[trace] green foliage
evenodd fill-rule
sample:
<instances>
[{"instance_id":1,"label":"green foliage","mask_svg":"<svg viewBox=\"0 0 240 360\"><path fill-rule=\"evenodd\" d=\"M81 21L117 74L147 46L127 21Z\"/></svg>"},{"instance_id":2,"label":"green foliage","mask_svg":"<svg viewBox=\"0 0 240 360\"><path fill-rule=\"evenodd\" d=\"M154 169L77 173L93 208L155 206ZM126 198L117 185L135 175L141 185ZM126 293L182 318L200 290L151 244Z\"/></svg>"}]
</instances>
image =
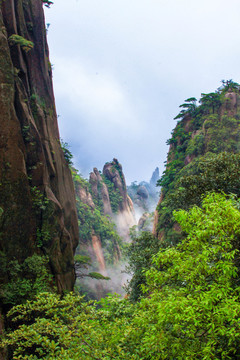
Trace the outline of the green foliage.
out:
<instances>
[{"instance_id":1,"label":"green foliage","mask_svg":"<svg viewBox=\"0 0 240 360\"><path fill-rule=\"evenodd\" d=\"M55 294L43 293L38 295L34 302L27 302L26 304L17 306L10 311L8 315L8 320L14 331L9 333L3 344L9 346L14 359L69 359L79 359L86 354L85 359L95 359L91 357L93 352L89 347L86 333L88 326L91 328L90 323L86 325L87 313L94 314L94 309L89 308L82 302L82 298L69 294L62 298Z\"/></svg>"},{"instance_id":2,"label":"green foliage","mask_svg":"<svg viewBox=\"0 0 240 360\"><path fill-rule=\"evenodd\" d=\"M106 185L107 185L111 206L113 213L117 213L119 210L119 206L121 203L123 199L118 188L117 189L115 188L113 183L108 179L107 180L106 176L103 176L103 180Z\"/></svg>"},{"instance_id":3,"label":"green foliage","mask_svg":"<svg viewBox=\"0 0 240 360\"><path fill-rule=\"evenodd\" d=\"M217 155L213 154L209 154L208 156L200 157L189 166L182 170L180 178L176 185L175 191L171 196L171 202L173 203L175 197L175 208L184 208L186 209L190 206L195 204L200 205L203 195L210 191L223 192L227 194L235 194L240 198L240 189L239 185L240 173L240 155L231 153L224 152Z\"/></svg>"},{"instance_id":4,"label":"green foliage","mask_svg":"<svg viewBox=\"0 0 240 360\"><path fill-rule=\"evenodd\" d=\"M99 273L95 272L91 272L87 275L90 277L94 279L101 280L110 280L110 278L108 277L106 277Z\"/></svg>"},{"instance_id":5,"label":"green foliage","mask_svg":"<svg viewBox=\"0 0 240 360\"><path fill-rule=\"evenodd\" d=\"M63 360L67 359L76 360L82 359L86 360L103 359L107 360L114 359L126 359L130 353L122 352L121 345L117 343L122 337L123 332L119 332L118 325L122 331L125 321L125 326L127 325L126 321L132 313L132 306L125 301L120 300L118 297L112 296L101 303L102 308L97 311L96 307L84 302L82 297L77 296L71 293L66 295L62 298L57 294L42 293L37 296L35 301L30 301L25 304L14 307L8 314L8 321L10 329L6 337L0 344L0 346L8 346L13 359L31 360L42 359L46 359ZM137 359L135 356L130 359ZM114 321L117 320L116 326ZM110 335L115 332L114 336Z\"/></svg>"},{"instance_id":6,"label":"green foliage","mask_svg":"<svg viewBox=\"0 0 240 360\"><path fill-rule=\"evenodd\" d=\"M51 241L52 237L52 230L51 225L49 220L51 217L53 213L53 206L51 202L49 200L44 193L43 193L35 186L34 185L31 189L33 206L34 209L36 214L40 219L36 234L36 243L37 247L41 248L47 245Z\"/></svg>"},{"instance_id":7,"label":"green foliage","mask_svg":"<svg viewBox=\"0 0 240 360\"><path fill-rule=\"evenodd\" d=\"M64 156L64 157L66 161L69 166L73 164L72 160L73 156L69 149L69 147L68 143L62 141L64 140L61 140L61 141L61 148L63 152Z\"/></svg>"},{"instance_id":8,"label":"green foliage","mask_svg":"<svg viewBox=\"0 0 240 360\"><path fill-rule=\"evenodd\" d=\"M91 258L88 256L80 255L78 254L74 256L75 263L80 265L81 267L85 267L85 268L89 265L91 265Z\"/></svg>"},{"instance_id":9,"label":"green foliage","mask_svg":"<svg viewBox=\"0 0 240 360\"><path fill-rule=\"evenodd\" d=\"M49 7L54 3L52 1L48 0L42 0L42 2L47 8L51 8Z\"/></svg>"},{"instance_id":10,"label":"green foliage","mask_svg":"<svg viewBox=\"0 0 240 360\"><path fill-rule=\"evenodd\" d=\"M32 50L34 46L33 42L29 41L23 37L19 35L15 34L12 34L8 39L11 46L18 45L27 53L31 50Z\"/></svg>"},{"instance_id":11,"label":"green foliage","mask_svg":"<svg viewBox=\"0 0 240 360\"><path fill-rule=\"evenodd\" d=\"M75 255L74 259L75 261L75 267L77 275L78 278L89 277L93 279L102 280L110 280L110 278L108 277L106 277L101 274L97 272L90 272L86 274L85 272L85 274L81 272L80 272L82 268L86 269L93 264L92 263L90 256L79 255Z\"/></svg>"},{"instance_id":12,"label":"green foliage","mask_svg":"<svg viewBox=\"0 0 240 360\"><path fill-rule=\"evenodd\" d=\"M75 169L72 165L70 168L72 175L73 180L75 184L75 185L80 186L84 188L88 188L89 184L87 180L83 178L81 174L79 174L77 169Z\"/></svg>"},{"instance_id":13,"label":"green foliage","mask_svg":"<svg viewBox=\"0 0 240 360\"><path fill-rule=\"evenodd\" d=\"M1 253L0 260L1 269L1 273L2 283L0 287L0 297L2 304L13 305L19 304L24 302L28 299L32 299L35 295L42 291L50 290L50 286L51 278L47 269L48 262L48 258L46 257L35 254L33 256L29 257L22 263L20 263L16 260L7 261L4 253Z\"/></svg>"},{"instance_id":14,"label":"green foliage","mask_svg":"<svg viewBox=\"0 0 240 360\"><path fill-rule=\"evenodd\" d=\"M32 93L30 99L30 103L32 114L35 120L37 120L39 116L39 106L42 109L46 117L47 112L47 108L45 99L41 97L36 93ZM50 109L49 112L51 111Z\"/></svg>"},{"instance_id":15,"label":"green foliage","mask_svg":"<svg viewBox=\"0 0 240 360\"><path fill-rule=\"evenodd\" d=\"M104 256L107 263L110 264L114 262L115 256L114 254L116 249L122 242L120 237L117 233L114 224L110 221L109 217L102 215L100 211L97 209L92 210L89 206L83 203L79 200L77 200L77 210L79 222L79 233L81 241L86 242L91 241L91 239L93 232L100 237L103 249L104 249Z\"/></svg>"},{"instance_id":16,"label":"green foliage","mask_svg":"<svg viewBox=\"0 0 240 360\"><path fill-rule=\"evenodd\" d=\"M132 227L130 234L132 240L127 249L126 248L128 265L126 268L127 273L131 274L132 276L126 287L127 292L129 296L130 300L137 301L142 295L142 291L141 287L143 283L144 285L146 281L144 270L149 269L152 263L152 256L158 252L160 245L158 239L154 237L152 233L145 231L139 234L136 230L136 227Z\"/></svg>"},{"instance_id":17,"label":"green foliage","mask_svg":"<svg viewBox=\"0 0 240 360\"><path fill-rule=\"evenodd\" d=\"M233 205L231 201L226 199L223 195L212 193L203 200L202 208L194 207L188 212L182 210L174 214L176 219L188 236L180 245L160 251L154 259L155 268L150 269L147 274L148 284L144 290L151 293L151 297L143 300L141 304L142 311L146 311L143 317L136 318L137 323L145 329L145 333L142 339L142 347L145 354L149 353L149 358L160 359L228 359L237 358L240 354L239 341L240 327L239 323L240 299L240 289L237 280L239 270L236 266L235 261L239 257L240 223L240 213ZM162 356L156 354L160 352Z\"/></svg>"},{"instance_id":18,"label":"green foliage","mask_svg":"<svg viewBox=\"0 0 240 360\"><path fill-rule=\"evenodd\" d=\"M36 211L39 211L46 210L47 207L49 203L49 201L45 195L35 186L34 185L31 189L33 205Z\"/></svg>"},{"instance_id":19,"label":"green foliage","mask_svg":"<svg viewBox=\"0 0 240 360\"><path fill-rule=\"evenodd\" d=\"M197 156L203 155L205 150L205 137L202 131L199 132L199 133L190 140L187 148L186 151L187 154Z\"/></svg>"},{"instance_id":20,"label":"green foliage","mask_svg":"<svg viewBox=\"0 0 240 360\"><path fill-rule=\"evenodd\" d=\"M30 125L26 125L22 127L22 136L23 134L24 141L29 142L33 139L31 139L30 130Z\"/></svg>"},{"instance_id":21,"label":"green foliage","mask_svg":"<svg viewBox=\"0 0 240 360\"><path fill-rule=\"evenodd\" d=\"M189 212L182 210L174 213L175 218L188 235L179 246L163 248L154 257L154 264L146 274L147 281L143 289L147 296L136 303L132 303L127 299L121 299L117 296L110 296L94 304L84 302L83 298L70 293L62 297L55 294L43 293L37 296L35 301L29 301L25 304L14 307L8 314L9 331L0 346L8 345L10 359L55 359L88 360L92 359L149 360L177 359L181 360L204 359L224 360L231 359L238 359L240 355L240 325L239 320L240 304L239 270L240 212L233 202L221 194L211 193L203 201L202 208L194 206Z\"/></svg>"},{"instance_id":22,"label":"green foliage","mask_svg":"<svg viewBox=\"0 0 240 360\"><path fill-rule=\"evenodd\" d=\"M118 160L114 158L112 162L113 168L114 169L118 172L121 179L122 185L125 186L125 182L122 170L122 166L121 165L118 161Z\"/></svg>"},{"instance_id":23,"label":"green foliage","mask_svg":"<svg viewBox=\"0 0 240 360\"><path fill-rule=\"evenodd\" d=\"M177 242L181 239L181 235L178 230L174 228L174 221L172 215L172 210L182 207L187 209L194 204L200 204L201 200L201 195L209 191L215 191L236 192L238 177L235 178L235 183L234 187L228 186L230 173L226 176L220 174L221 162L225 161L224 170L224 174L226 175L228 165L227 154L223 155L221 160L218 156L219 153L239 153L240 129L240 118L236 109L226 111L226 93L230 90L236 93L237 101L239 101L239 97L238 93L239 85L229 81L223 82L223 86L213 93L203 94L200 100L200 104L191 114L187 111L188 116L179 121L172 134L172 138L168 142L170 148L166 168L158 184L161 188L164 199L158 207L159 218L158 223L158 234L162 233L164 238L169 243L173 244ZM200 169L205 160L211 170L211 174L207 170L205 174ZM218 165L218 166L213 165L215 160ZM186 101L186 105L185 109L190 102ZM228 160L232 164L232 160ZM231 165L229 169L234 167ZM233 174L231 184L234 176ZM235 170L231 173L234 174Z\"/></svg>"},{"instance_id":24,"label":"green foliage","mask_svg":"<svg viewBox=\"0 0 240 360\"><path fill-rule=\"evenodd\" d=\"M185 100L185 103L181 104L179 107L183 109L174 119L183 119L188 116L191 117L196 117L200 115L204 115L213 113L219 110L220 106L224 103L224 96L227 91L231 90L237 92L240 88L240 84L236 83L231 80L222 80L222 85L217 91L206 94L202 93L199 101L200 105L197 107L197 99L193 97Z\"/></svg>"},{"instance_id":25,"label":"green foliage","mask_svg":"<svg viewBox=\"0 0 240 360\"><path fill-rule=\"evenodd\" d=\"M115 225L108 216L103 216L101 207L95 203L95 207L93 208L86 204L81 201L78 194L78 189L84 188L87 194L89 191L89 183L85 180L77 173L76 169L72 168L73 177L76 193L76 198L77 210L79 225L79 234L81 242L87 244L91 243L92 235L95 234L101 239L101 244L104 251L104 257L107 264L113 264L115 260L118 256L118 249L123 247L122 239L120 237L117 233Z\"/></svg>"},{"instance_id":26,"label":"green foliage","mask_svg":"<svg viewBox=\"0 0 240 360\"><path fill-rule=\"evenodd\" d=\"M181 104L179 107L184 109L173 119L175 119L181 118L188 114L189 115L195 114L194 113L196 109L196 105L197 99L193 97L190 98L186 99L184 104Z\"/></svg>"},{"instance_id":27,"label":"green foliage","mask_svg":"<svg viewBox=\"0 0 240 360\"><path fill-rule=\"evenodd\" d=\"M172 190L168 192L162 202L158 205L159 217L158 225L160 231L164 229L166 239L168 243L174 244L183 238L181 232L173 230L175 222L173 216L173 211L180 208L187 209L195 204L200 206L202 201L202 196L208 192L214 191L219 192L224 192L227 194L235 194L240 197L239 185L240 183L240 155L231 153L224 152L217 155L209 153L192 161L189 165L184 167L178 174L173 184Z\"/></svg>"},{"instance_id":28,"label":"green foliage","mask_svg":"<svg viewBox=\"0 0 240 360\"><path fill-rule=\"evenodd\" d=\"M236 91L240 90L240 85L232 80L233 79L228 80L221 80L222 84L222 86L218 89L223 91L225 92L229 90L230 88L232 91Z\"/></svg>"}]
</instances>

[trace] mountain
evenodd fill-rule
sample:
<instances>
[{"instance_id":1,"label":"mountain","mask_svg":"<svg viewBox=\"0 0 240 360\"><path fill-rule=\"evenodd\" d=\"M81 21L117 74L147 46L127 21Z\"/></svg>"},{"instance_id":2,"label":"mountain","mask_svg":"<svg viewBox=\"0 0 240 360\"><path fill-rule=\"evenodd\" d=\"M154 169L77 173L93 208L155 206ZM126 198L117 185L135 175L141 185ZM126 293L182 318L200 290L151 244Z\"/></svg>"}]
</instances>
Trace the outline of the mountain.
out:
<instances>
[{"instance_id":1,"label":"mountain","mask_svg":"<svg viewBox=\"0 0 240 360\"><path fill-rule=\"evenodd\" d=\"M159 197L159 193L158 188L156 188L157 183L160 178L159 173L159 168L157 167L154 171L151 178L149 182L143 181L139 183L135 182L137 181L131 183L131 185L127 187L127 190L129 195L133 202L135 208L137 212L141 214L144 212L151 212L155 210Z\"/></svg>"},{"instance_id":2,"label":"mountain","mask_svg":"<svg viewBox=\"0 0 240 360\"><path fill-rule=\"evenodd\" d=\"M179 227L173 220L173 211L180 208L188 209L194 205L201 205L203 195L211 191L231 193L239 195L240 158L239 154L240 126L240 88L238 84L231 81L224 81L221 87L214 92L202 95L198 105L196 98L189 98L180 106L182 110L176 119L180 119L172 133L172 138L167 142L170 146L168 154L166 169L159 182L161 189L161 194L155 217L154 233L161 241L165 241L169 244L175 244L183 237Z\"/></svg>"},{"instance_id":3,"label":"mountain","mask_svg":"<svg viewBox=\"0 0 240 360\"><path fill-rule=\"evenodd\" d=\"M0 160L0 248L1 256L0 293L0 307L6 307L13 301L17 302L17 296L27 297L30 292L34 287L34 277L38 276L37 272L33 275L24 273L30 260L34 255L35 265L42 257L42 264L46 264L49 273L53 275L52 285L56 285L59 292L73 289L75 279L74 262L74 252L78 243L78 228L74 189L70 170L61 148L52 85L52 72L46 38L46 31L42 5L47 1L26 0L1 1L0 10L0 45L1 49L0 62L0 107L1 113ZM14 301L13 292L16 291L16 296ZM25 295L20 295L22 289ZM26 285L25 290L23 284L24 280Z\"/></svg>"},{"instance_id":4,"label":"mountain","mask_svg":"<svg viewBox=\"0 0 240 360\"><path fill-rule=\"evenodd\" d=\"M76 169L72 169L77 201L77 209L79 224L79 229L80 243L77 249L77 254L84 256L90 257L91 261L90 270L99 272L103 275L111 278L114 276L115 280L110 281L104 285L83 275L83 268L78 271L77 276L82 279L76 282L81 292L85 291L91 298L98 298L104 295L104 293L114 290L121 291L121 286L123 275L121 275L120 262L122 255L123 244L129 241L129 228L136 224L132 202L127 193L126 183L121 164L115 159L112 161L105 164L102 172L95 168L90 174L89 181L83 179L78 173Z\"/></svg>"},{"instance_id":5,"label":"mountain","mask_svg":"<svg viewBox=\"0 0 240 360\"><path fill-rule=\"evenodd\" d=\"M139 183L133 181L130 186L127 186L127 190L128 194L132 200L138 222L138 231L151 231L153 227L153 213L156 208L159 198L159 191L157 187L156 188L157 183L160 178L159 173L159 168L157 167L154 171L151 178L149 182L143 181Z\"/></svg>"},{"instance_id":6,"label":"mountain","mask_svg":"<svg viewBox=\"0 0 240 360\"><path fill-rule=\"evenodd\" d=\"M154 267L152 257L164 249L173 247L185 238L188 232L183 232L174 217L175 211L181 209L188 210L196 206L201 207L203 197L212 192L229 194L237 205L240 194L240 156L239 152L240 128L240 85L230 80L223 82L221 87L209 94L202 94L199 102L193 97L186 99L184 104L180 105L181 111L175 118L178 122L172 133L172 137L166 142L170 145L166 164L166 168L158 183L161 188L161 195L155 212L153 234L147 233L135 233L132 244L128 250L129 254L129 268L132 274L128 289L128 294L132 300L137 300L143 295L141 286L146 284L145 270ZM239 251L239 242L236 242L236 246Z\"/></svg>"}]
</instances>

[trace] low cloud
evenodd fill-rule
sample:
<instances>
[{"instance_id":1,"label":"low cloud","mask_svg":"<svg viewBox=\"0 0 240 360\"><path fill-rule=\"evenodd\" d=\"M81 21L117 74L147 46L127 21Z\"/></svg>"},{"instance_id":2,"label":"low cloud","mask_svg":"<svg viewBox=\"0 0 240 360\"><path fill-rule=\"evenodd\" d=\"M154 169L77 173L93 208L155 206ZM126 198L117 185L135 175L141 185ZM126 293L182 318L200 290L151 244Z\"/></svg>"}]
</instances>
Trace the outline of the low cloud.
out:
<instances>
[{"instance_id":1,"label":"low cloud","mask_svg":"<svg viewBox=\"0 0 240 360\"><path fill-rule=\"evenodd\" d=\"M78 123L100 132L108 130L108 127L125 131L132 131L137 128L141 129L141 123L134 112L122 88L115 78L108 73L98 73L93 67L80 63L78 60L63 58L58 60L54 73L56 89L56 96L59 98L64 98L66 102L80 114ZM82 130L80 126L78 131Z\"/></svg>"}]
</instances>

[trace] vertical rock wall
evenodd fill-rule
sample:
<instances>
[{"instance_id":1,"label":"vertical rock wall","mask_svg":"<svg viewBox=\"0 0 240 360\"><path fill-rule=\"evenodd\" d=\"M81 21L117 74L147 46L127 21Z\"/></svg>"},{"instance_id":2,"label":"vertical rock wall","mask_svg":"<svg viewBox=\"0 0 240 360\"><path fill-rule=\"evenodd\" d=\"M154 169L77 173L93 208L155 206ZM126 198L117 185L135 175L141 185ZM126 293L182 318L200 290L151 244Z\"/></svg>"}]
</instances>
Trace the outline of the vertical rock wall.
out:
<instances>
[{"instance_id":1,"label":"vertical rock wall","mask_svg":"<svg viewBox=\"0 0 240 360\"><path fill-rule=\"evenodd\" d=\"M126 183L121 164L119 163L117 159L113 159L113 161L104 165L103 172L103 176L113 184L115 191L118 191L121 198L121 200L119 203L118 211L112 215L117 227L119 233L125 240L129 241L129 229L136 224L136 220L135 220L133 204L131 198L128 196L127 191Z\"/></svg>"},{"instance_id":2,"label":"vertical rock wall","mask_svg":"<svg viewBox=\"0 0 240 360\"><path fill-rule=\"evenodd\" d=\"M0 220L0 251L6 255L8 259L16 259L20 262L34 253L49 255L51 272L53 273L59 291L73 288L75 277L73 255L78 242L78 229L74 191L71 174L61 149L52 85L51 66L49 59L42 0L3 0L0 6L0 147L0 207L3 211ZM12 35L19 35L21 41L31 41L35 46L30 50L23 45L9 39Z\"/></svg>"}]
</instances>

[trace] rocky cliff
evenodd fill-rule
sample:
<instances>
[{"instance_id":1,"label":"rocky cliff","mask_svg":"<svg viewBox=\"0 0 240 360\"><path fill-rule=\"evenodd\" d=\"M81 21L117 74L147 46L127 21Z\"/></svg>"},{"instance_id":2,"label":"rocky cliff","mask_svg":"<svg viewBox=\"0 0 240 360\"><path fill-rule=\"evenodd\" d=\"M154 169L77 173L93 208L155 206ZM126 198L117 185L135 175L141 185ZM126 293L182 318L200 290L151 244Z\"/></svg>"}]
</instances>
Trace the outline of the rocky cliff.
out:
<instances>
[{"instance_id":1,"label":"rocky cliff","mask_svg":"<svg viewBox=\"0 0 240 360\"><path fill-rule=\"evenodd\" d=\"M93 270L96 270L100 272L104 275L106 275L106 271L107 263L116 264L119 260L121 254L118 241L119 241L119 237L114 229L114 225L107 216L105 217L104 207L100 207L96 196L97 184L96 179L93 175L101 177L97 169L96 168L90 177L93 181L92 185L81 177L77 172L76 169L72 169L77 202L77 210L79 222L80 245L76 252L85 256L90 256L93 266ZM109 254L106 248L106 240L111 241L111 251ZM103 194L108 196L108 192Z\"/></svg>"},{"instance_id":2,"label":"rocky cliff","mask_svg":"<svg viewBox=\"0 0 240 360\"><path fill-rule=\"evenodd\" d=\"M43 0L2 0L0 7L0 109L1 113L0 158L0 206L1 210L0 227L0 252L6 257L7 261L14 259L21 263L28 257L35 253L47 255L49 259L49 268L54 277L59 291L72 290L74 283L74 266L73 255L78 242L78 229L74 190L70 171L61 148L52 85L52 74L46 38L46 33L43 9ZM8 282L7 274L1 274L1 282Z\"/></svg>"},{"instance_id":3,"label":"rocky cliff","mask_svg":"<svg viewBox=\"0 0 240 360\"><path fill-rule=\"evenodd\" d=\"M94 280L88 278L82 278L77 284L82 292L86 292L90 298L98 298L110 291L116 291L121 292L121 284L123 276L121 273L121 251L123 243L129 241L129 228L136 224L134 214L132 203L127 193L125 180L122 168L117 159L113 159L113 161L105 164L102 172L95 168L90 174L89 181L83 179L78 173L76 169L72 169L73 176L77 200L77 208L79 223L80 245L77 250L77 253L82 256L89 256L91 259L91 265L88 270L100 272L103 275L113 279L106 284L100 284Z\"/></svg>"},{"instance_id":4,"label":"rocky cliff","mask_svg":"<svg viewBox=\"0 0 240 360\"><path fill-rule=\"evenodd\" d=\"M115 264L120 260L121 254L119 243L122 241L129 241L129 228L136 224L132 202L127 193L125 180L122 168L117 159L113 159L113 161L105 164L102 173L95 167L90 174L89 181L84 180L73 168L73 176L77 200L78 217L80 222L80 234L81 252L85 248L90 253L92 258L97 260L99 264L99 270L104 270L106 261L105 257L109 258L106 262ZM111 254L107 251L106 247L111 247ZM116 225L116 231L113 229ZM110 240L111 244L108 243Z\"/></svg>"},{"instance_id":5,"label":"rocky cliff","mask_svg":"<svg viewBox=\"0 0 240 360\"><path fill-rule=\"evenodd\" d=\"M172 133L172 138L167 142L170 146L167 161L166 169L159 183L161 187L161 194L158 206L155 213L154 234L161 240L173 244L179 241L182 236L179 226L173 221L173 211L180 208L187 209L195 204L200 206L204 194L211 191L239 194L240 156L239 157L240 123L240 85L231 81L225 81L217 91L207 94L203 93L198 106L196 98L189 98L179 107L183 110L175 118L180 119Z\"/></svg>"},{"instance_id":6,"label":"rocky cliff","mask_svg":"<svg viewBox=\"0 0 240 360\"><path fill-rule=\"evenodd\" d=\"M118 231L125 241L129 241L129 228L135 225L136 221L134 216L134 212L133 203L127 192L126 183L121 164L119 163L117 159L113 159L113 161L104 165L103 172L103 181L107 186L108 190L111 209L113 218L117 226ZM106 201L103 197L103 203Z\"/></svg>"}]
</instances>

